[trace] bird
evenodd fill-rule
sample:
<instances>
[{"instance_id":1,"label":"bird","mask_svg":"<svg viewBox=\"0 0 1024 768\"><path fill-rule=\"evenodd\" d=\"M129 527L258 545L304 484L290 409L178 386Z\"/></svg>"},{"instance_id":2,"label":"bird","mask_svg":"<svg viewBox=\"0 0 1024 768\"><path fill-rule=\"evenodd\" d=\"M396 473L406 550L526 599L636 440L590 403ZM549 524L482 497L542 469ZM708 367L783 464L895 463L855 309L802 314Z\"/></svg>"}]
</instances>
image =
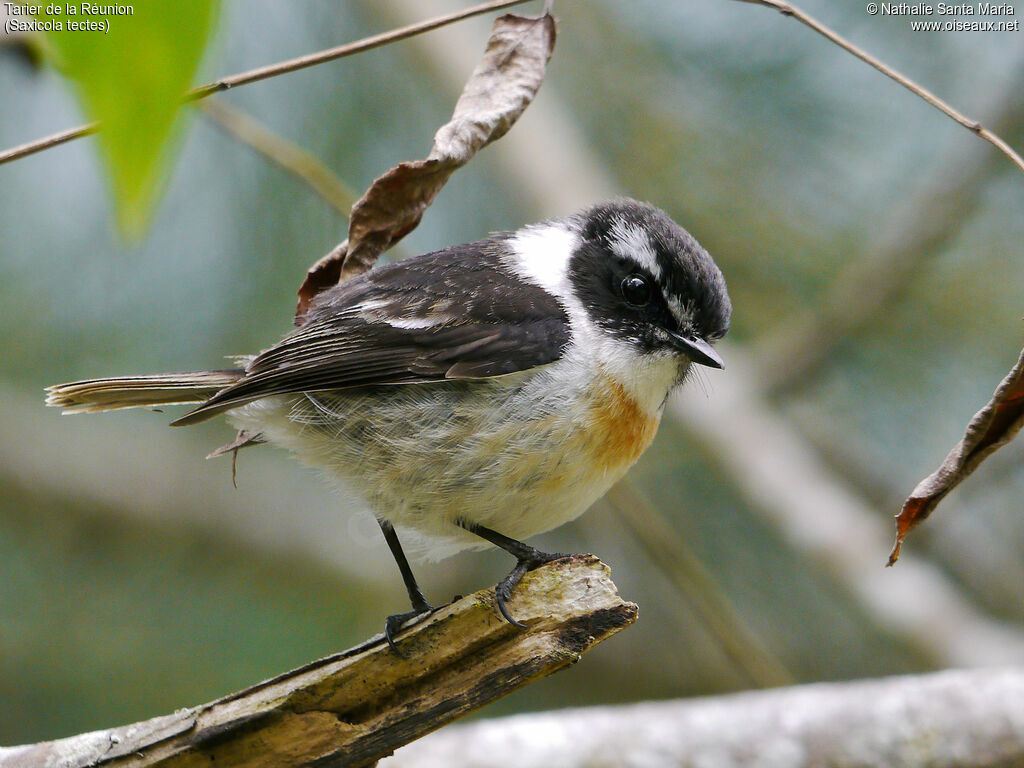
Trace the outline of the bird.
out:
<instances>
[{"instance_id":1,"label":"bird","mask_svg":"<svg viewBox=\"0 0 1024 768\"><path fill-rule=\"evenodd\" d=\"M495 587L495 605L506 621L522 628L507 605L525 573L564 555L542 551L523 541L577 518L625 474L654 440L669 394L685 381L695 365L725 368L713 345L729 330L732 308L723 273L697 240L660 208L629 198L618 198L557 218L376 267L316 295L299 327L259 354L236 358L238 368L84 380L47 387L47 404L73 413L193 403L197 406L171 423L183 427L223 414L250 441L282 446L374 514L403 579L412 609L386 617L384 637L396 652L395 637L411 621L434 611L417 582L395 527L415 536L418 551L436 560L466 549L498 547L515 557L515 566Z\"/></svg>"}]
</instances>

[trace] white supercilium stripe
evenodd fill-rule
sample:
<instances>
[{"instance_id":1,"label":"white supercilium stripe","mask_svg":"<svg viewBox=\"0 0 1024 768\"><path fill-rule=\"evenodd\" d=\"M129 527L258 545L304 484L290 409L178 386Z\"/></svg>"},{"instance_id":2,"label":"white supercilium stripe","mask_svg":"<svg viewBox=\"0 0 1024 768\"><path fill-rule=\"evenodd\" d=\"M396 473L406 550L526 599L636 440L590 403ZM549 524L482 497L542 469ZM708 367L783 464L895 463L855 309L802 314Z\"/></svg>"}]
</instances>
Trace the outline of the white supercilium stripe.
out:
<instances>
[{"instance_id":1,"label":"white supercilium stripe","mask_svg":"<svg viewBox=\"0 0 1024 768\"><path fill-rule=\"evenodd\" d=\"M633 261L646 270L652 276L659 281L663 278L662 270L648 236L641 227L629 224L619 220L614 222L610 230L610 247L613 253L622 258Z\"/></svg>"}]
</instances>

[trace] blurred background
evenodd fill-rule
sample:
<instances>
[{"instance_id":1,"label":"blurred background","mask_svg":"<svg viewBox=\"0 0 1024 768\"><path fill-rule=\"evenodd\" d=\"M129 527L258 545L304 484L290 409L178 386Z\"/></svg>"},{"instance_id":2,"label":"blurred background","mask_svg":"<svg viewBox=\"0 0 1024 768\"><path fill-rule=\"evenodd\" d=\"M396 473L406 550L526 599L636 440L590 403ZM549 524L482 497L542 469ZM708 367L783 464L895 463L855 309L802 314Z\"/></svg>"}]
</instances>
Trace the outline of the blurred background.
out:
<instances>
[{"instance_id":1,"label":"blurred background","mask_svg":"<svg viewBox=\"0 0 1024 768\"><path fill-rule=\"evenodd\" d=\"M910 537L899 565L885 570L895 514L913 486L936 467L1020 353L1024 179L994 149L888 79L788 18L755 5L717 0L556 1L560 33L545 85L518 125L454 176L398 255L428 251L573 210L616 193L653 201L690 230L721 264L734 299L734 326L723 352L728 368L691 382L669 409L657 440L623 484L584 517L532 542L550 551L593 551L610 564L622 595L640 604L640 621L568 670L518 692L482 714L717 693L796 682L860 678L950 667L1024 662L1024 442L995 454ZM258 351L290 328L297 287L308 267L344 237L347 221L334 204L225 128L249 118L262 126L255 143L294 142L356 194L392 164L424 156L483 49L491 17L481 17L430 34L214 97L231 111L192 109L150 229L135 243L120 238L95 140L89 137L0 168L0 745L31 742L146 718L228 693L379 632L385 615L406 609L405 591L376 525L285 454L266 447L241 452L234 490L230 458L202 458L234 435L222 422L168 430L171 413L131 412L65 418L43 405L42 386L76 378L219 367L225 355ZM804 8L1018 146L1024 145L1022 33L911 32L909 17L868 16L862 4L803 0ZM459 2L225 2L196 83L332 46L450 10ZM84 122L66 82L16 45L0 47L0 148L11 146ZM488 551L417 566L420 583L435 603L491 585L509 569L508 555Z\"/></svg>"}]
</instances>

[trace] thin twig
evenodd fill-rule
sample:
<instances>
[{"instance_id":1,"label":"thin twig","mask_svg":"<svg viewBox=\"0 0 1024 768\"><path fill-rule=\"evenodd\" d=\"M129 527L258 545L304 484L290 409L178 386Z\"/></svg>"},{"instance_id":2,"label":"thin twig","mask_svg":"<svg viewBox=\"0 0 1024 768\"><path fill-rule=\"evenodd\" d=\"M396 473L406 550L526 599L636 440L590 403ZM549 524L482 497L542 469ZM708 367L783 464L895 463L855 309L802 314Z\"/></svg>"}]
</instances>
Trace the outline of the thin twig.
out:
<instances>
[{"instance_id":1,"label":"thin twig","mask_svg":"<svg viewBox=\"0 0 1024 768\"><path fill-rule=\"evenodd\" d=\"M98 132L100 126L98 122L93 122L39 139L28 143L11 148L0 153L0 164L12 161Z\"/></svg>"},{"instance_id":2,"label":"thin twig","mask_svg":"<svg viewBox=\"0 0 1024 768\"><path fill-rule=\"evenodd\" d=\"M446 25L475 16L524 3L529 0L492 0L482 4L329 49L230 76L192 90L185 97L185 101L194 101L231 88L284 74L362 52L433 30ZM0 164L10 162L96 132L101 127L95 122L55 134L0 152Z\"/></svg>"},{"instance_id":3,"label":"thin twig","mask_svg":"<svg viewBox=\"0 0 1024 768\"><path fill-rule=\"evenodd\" d=\"M238 86L284 74L358 53L436 29L440 27L478 15L523 3L529 0L492 0L482 4L376 35L351 43L224 78L213 83L202 86L191 91L186 98L190 100L201 99L212 94Z\"/></svg>"},{"instance_id":4,"label":"thin twig","mask_svg":"<svg viewBox=\"0 0 1024 768\"><path fill-rule=\"evenodd\" d=\"M855 45L796 6L782 0L738 0L741 1L773 8L787 16L791 16L900 84L966 128L992 144L1010 159L1020 170L1024 172L1024 159L1000 137L986 128L979 122L964 115L928 90Z\"/></svg>"},{"instance_id":5,"label":"thin twig","mask_svg":"<svg viewBox=\"0 0 1024 768\"><path fill-rule=\"evenodd\" d=\"M351 209L358 195L309 152L297 144L273 132L254 118L216 98L197 105L214 123L240 141L250 146L263 156L305 183L346 219Z\"/></svg>"}]
</instances>

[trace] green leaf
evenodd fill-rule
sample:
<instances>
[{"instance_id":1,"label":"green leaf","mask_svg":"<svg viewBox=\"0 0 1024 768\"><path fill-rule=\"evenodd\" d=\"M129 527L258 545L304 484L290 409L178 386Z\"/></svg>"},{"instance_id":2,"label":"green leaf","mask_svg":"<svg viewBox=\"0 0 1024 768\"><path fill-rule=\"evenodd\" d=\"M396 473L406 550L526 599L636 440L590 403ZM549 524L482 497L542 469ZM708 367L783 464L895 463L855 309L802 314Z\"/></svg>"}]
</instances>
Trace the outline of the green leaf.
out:
<instances>
[{"instance_id":1,"label":"green leaf","mask_svg":"<svg viewBox=\"0 0 1024 768\"><path fill-rule=\"evenodd\" d=\"M88 118L101 124L98 141L108 172L121 232L128 237L139 237L145 229L165 178L165 172L177 144L174 139L184 121L179 116L184 94L189 90L216 22L219 0L147 0L131 4L59 3L41 6L40 19L52 23L53 30L46 33L60 70L71 80ZM102 23L104 30L74 28L83 23Z\"/></svg>"}]
</instances>

